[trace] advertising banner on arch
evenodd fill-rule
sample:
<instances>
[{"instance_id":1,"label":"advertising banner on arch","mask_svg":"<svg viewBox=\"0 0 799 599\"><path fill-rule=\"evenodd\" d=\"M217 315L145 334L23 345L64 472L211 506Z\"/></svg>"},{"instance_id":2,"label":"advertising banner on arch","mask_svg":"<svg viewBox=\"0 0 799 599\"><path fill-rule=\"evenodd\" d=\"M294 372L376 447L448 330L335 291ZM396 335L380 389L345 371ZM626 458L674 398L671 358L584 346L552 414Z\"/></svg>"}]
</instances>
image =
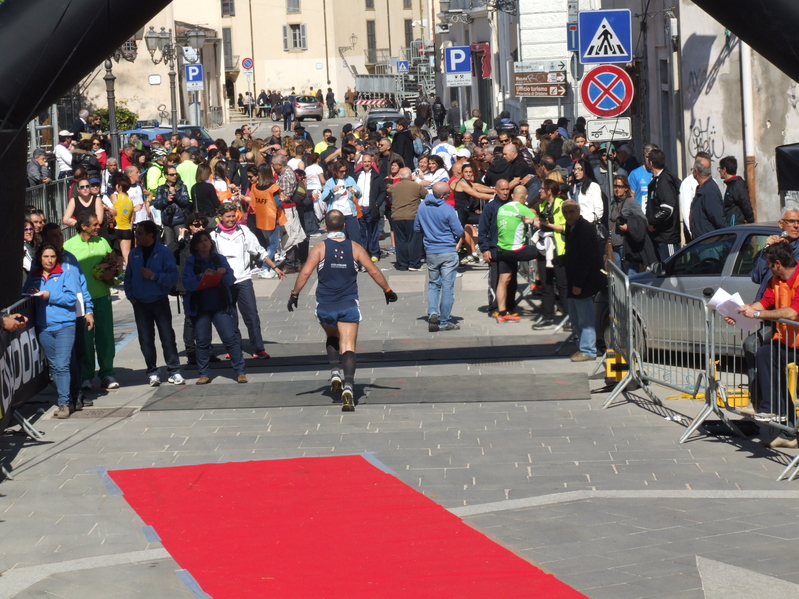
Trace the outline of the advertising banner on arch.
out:
<instances>
[{"instance_id":1,"label":"advertising banner on arch","mask_svg":"<svg viewBox=\"0 0 799 599\"><path fill-rule=\"evenodd\" d=\"M10 333L0 328L0 433L8 426L12 418L13 410L45 389L49 383L49 374L46 358L38 340L35 329L35 313L32 299L23 303L19 308L13 310L28 318L27 326L23 329Z\"/></svg>"}]
</instances>

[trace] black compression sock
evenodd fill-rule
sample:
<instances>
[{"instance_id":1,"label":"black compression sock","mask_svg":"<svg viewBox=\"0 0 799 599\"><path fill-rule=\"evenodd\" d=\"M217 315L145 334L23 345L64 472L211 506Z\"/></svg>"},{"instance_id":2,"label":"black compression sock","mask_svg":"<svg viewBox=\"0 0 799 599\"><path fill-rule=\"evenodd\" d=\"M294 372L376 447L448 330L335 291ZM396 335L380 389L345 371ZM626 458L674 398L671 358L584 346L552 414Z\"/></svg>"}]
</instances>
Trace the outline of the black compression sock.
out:
<instances>
[{"instance_id":1,"label":"black compression sock","mask_svg":"<svg viewBox=\"0 0 799 599\"><path fill-rule=\"evenodd\" d=\"M352 351L348 351L341 354L345 385L353 386L354 382L354 378L356 367L356 354Z\"/></svg>"},{"instance_id":2,"label":"black compression sock","mask_svg":"<svg viewBox=\"0 0 799 599\"><path fill-rule=\"evenodd\" d=\"M339 338L335 337L327 337L326 344L326 349L330 365L332 370L338 370L340 361L339 347Z\"/></svg>"}]
</instances>

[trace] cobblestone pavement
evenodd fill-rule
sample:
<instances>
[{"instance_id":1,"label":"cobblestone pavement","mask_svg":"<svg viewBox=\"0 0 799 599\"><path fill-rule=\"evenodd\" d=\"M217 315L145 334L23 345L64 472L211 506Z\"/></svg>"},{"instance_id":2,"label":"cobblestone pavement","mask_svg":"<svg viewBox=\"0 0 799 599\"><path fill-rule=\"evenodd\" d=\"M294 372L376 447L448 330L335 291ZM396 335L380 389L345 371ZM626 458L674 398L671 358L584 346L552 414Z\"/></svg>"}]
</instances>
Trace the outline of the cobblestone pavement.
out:
<instances>
[{"instance_id":1,"label":"cobblestone pavement","mask_svg":"<svg viewBox=\"0 0 799 599\"><path fill-rule=\"evenodd\" d=\"M693 417L702 406L691 401L669 401L657 408L636 391L602 411L602 380L585 381L594 365L570 363L567 335L531 331L529 317L533 299L523 301L525 321L499 325L478 309L485 303L485 268L470 269L458 281L455 311L462 330L433 334L427 332L423 273L396 273L387 259L378 263L401 300L387 307L377 286L361 278L363 321L359 341L362 356L356 381L423 379L432 387L458 385L463 401L444 403L362 403L353 414L343 414L337 405L295 406L287 398L284 407L140 411L155 391L147 386L130 307L121 292L114 303L121 389L97 395L96 408L127 407L103 418L51 419L53 394L48 390L27 407L45 436L41 443L10 432L0 443L1 457L15 478L0 483L0 598L109 598L147 595L166 599L194 596L175 573L180 567L157 542L148 540L138 515L105 485L104 469L111 469L370 452L401 479L490 537L594 599L749 597L799 588L799 565L792 554L799 536L799 486L774 480L791 456L764 448L757 440L696 435L680 446L677 441L685 426L670 416ZM255 284L270 361L247 361L250 380L280 394L280 382L305 382L310 390L323 387L327 379L322 335L314 318L311 290L302 293L299 311L289 315L285 307L293 277L283 283L258 279ZM571 399L541 398L532 387L541 375L558 375L573 384ZM237 393L231 370L222 363L211 386ZM498 377L519 381L514 393L497 396L490 382ZM183 316L174 314L175 328L179 336ZM183 371L191 385L197 371ZM742 581L757 581L757 591Z\"/></svg>"}]
</instances>

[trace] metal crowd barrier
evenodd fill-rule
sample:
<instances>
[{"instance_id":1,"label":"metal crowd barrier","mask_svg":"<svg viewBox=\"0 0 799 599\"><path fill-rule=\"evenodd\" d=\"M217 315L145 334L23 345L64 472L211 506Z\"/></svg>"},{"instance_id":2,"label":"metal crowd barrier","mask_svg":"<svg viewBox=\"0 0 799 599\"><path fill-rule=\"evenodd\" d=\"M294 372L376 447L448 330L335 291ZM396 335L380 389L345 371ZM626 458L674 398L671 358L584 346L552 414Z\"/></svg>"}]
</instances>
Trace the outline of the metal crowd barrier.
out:
<instances>
[{"instance_id":1,"label":"metal crowd barrier","mask_svg":"<svg viewBox=\"0 0 799 599\"><path fill-rule=\"evenodd\" d=\"M726 414L731 413L749 418L790 438L799 436L799 322L787 320L766 321L750 333L730 324L718 313L707 307L704 299L655 287L631 283L621 270L612 263L608 265L608 293L612 335L608 348L621 356L629 368L604 403L606 409L630 384L637 383L654 403L663 404L650 388L652 384L676 390L684 397L704 400L704 406L681 436L679 443L685 442L710 416L718 417L734 435L744 436ZM799 478L799 455L780 474L777 480Z\"/></svg>"},{"instance_id":2,"label":"metal crowd barrier","mask_svg":"<svg viewBox=\"0 0 799 599\"><path fill-rule=\"evenodd\" d=\"M27 188L26 192L25 205L32 205L43 212L47 221L50 222L61 223L64 214L69 200L69 185L73 179L59 179L46 184L39 185ZM65 240L74 235L74 229L71 227L61 227L64 235Z\"/></svg>"}]
</instances>

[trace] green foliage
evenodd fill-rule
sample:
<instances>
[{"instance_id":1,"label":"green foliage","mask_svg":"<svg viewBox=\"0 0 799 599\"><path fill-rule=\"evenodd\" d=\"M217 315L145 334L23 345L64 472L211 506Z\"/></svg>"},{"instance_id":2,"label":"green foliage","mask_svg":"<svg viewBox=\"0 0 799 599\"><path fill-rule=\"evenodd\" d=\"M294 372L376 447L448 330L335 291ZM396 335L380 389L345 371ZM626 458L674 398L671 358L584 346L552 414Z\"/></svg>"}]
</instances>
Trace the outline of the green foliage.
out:
<instances>
[{"instance_id":1,"label":"green foliage","mask_svg":"<svg viewBox=\"0 0 799 599\"><path fill-rule=\"evenodd\" d=\"M120 101L116 103L116 113L117 127L118 131L123 131L135 128L139 119L137 114L133 112L126 107L125 103ZM103 131L109 131L110 127L107 108L102 108L95 111L101 118L101 126Z\"/></svg>"}]
</instances>

